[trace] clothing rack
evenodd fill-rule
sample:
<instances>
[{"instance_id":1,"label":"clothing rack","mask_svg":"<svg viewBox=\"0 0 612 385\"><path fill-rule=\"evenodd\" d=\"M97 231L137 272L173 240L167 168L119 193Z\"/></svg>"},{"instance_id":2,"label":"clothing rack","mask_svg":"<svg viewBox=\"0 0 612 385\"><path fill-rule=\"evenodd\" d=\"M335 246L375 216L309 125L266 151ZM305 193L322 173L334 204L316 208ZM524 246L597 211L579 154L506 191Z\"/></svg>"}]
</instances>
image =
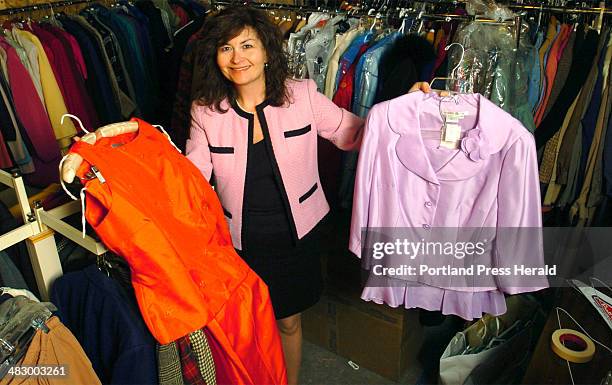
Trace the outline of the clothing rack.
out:
<instances>
[{"instance_id":1,"label":"clothing rack","mask_svg":"<svg viewBox=\"0 0 612 385\"><path fill-rule=\"evenodd\" d=\"M97 0L66 0L64 1L52 2L36 4L31 5L22 7L8 8L0 10L0 15L11 15L19 13L30 12L41 10L53 10L54 8L63 7L82 4L88 4L97 2Z\"/></svg>"},{"instance_id":2,"label":"clothing rack","mask_svg":"<svg viewBox=\"0 0 612 385\"><path fill-rule=\"evenodd\" d=\"M332 9L324 7L309 7L276 3L264 3L245 1L246 2L226 1L223 0L211 2L211 6L234 6L238 5L249 6L265 10L291 11L308 13L317 12L328 12L340 15L345 15L357 17L362 17L366 16L375 17L376 15L366 10L355 12L344 10ZM428 14L421 12L412 11L404 15L430 20L445 20L450 21L454 20L467 21L473 21L487 23L510 25L514 24L516 20L504 20L504 21L489 19L478 16L466 16L451 14Z\"/></svg>"},{"instance_id":3,"label":"clothing rack","mask_svg":"<svg viewBox=\"0 0 612 385\"><path fill-rule=\"evenodd\" d=\"M0 183L12 188L15 192L24 224L16 229L0 236L0 250L3 250L31 237L42 232L29 206L28 199L23 180L20 174L16 171L11 173L1 170L0 171Z\"/></svg>"},{"instance_id":4,"label":"clothing rack","mask_svg":"<svg viewBox=\"0 0 612 385\"><path fill-rule=\"evenodd\" d=\"M24 224L16 229L0 236L0 250L3 250L20 242L25 241L38 288L43 301L49 299L49 291L51 284L58 276L63 275L55 241L53 236L53 232L45 227L36 214L32 213L23 181L21 175L17 171L9 173L0 169L0 182L5 185L14 189L18 200L18 206L20 207Z\"/></svg>"},{"instance_id":5,"label":"clothing rack","mask_svg":"<svg viewBox=\"0 0 612 385\"><path fill-rule=\"evenodd\" d=\"M541 5L539 6L535 5L511 4L508 7L515 10L522 10L545 11L562 13L589 14L603 14L608 15L612 14L612 8L601 7L589 8L588 9L582 8L568 8L564 7L548 6Z\"/></svg>"},{"instance_id":6,"label":"clothing rack","mask_svg":"<svg viewBox=\"0 0 612 385\"><path fill-rule=\"evenodd\" d=\"M39 201L34 202L34 212L30 207L24 183L19 172L7 172L0 169L0 183L14 189L24 224L9 232L0 236L0 250L3 250L20 242L25 241L40 295L42 300L48 300L52 283L55 279L63 274L56 243L54 236L54 230L96 255L103 255L107 250L103 244L90 236L83 238L81 232L61 219L81 211L80 202L70 202L49 211L45 211Z\"/></svg>"}]
</instances>

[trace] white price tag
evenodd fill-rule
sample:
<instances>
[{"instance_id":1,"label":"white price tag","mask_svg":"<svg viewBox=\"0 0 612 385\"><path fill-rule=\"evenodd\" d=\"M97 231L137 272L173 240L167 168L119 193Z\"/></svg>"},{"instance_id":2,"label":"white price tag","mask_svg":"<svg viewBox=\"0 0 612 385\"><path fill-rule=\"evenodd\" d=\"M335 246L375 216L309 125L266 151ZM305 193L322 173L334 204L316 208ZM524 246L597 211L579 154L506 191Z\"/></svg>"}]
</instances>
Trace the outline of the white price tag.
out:
<instances>
[{"instance_id":1,"label":"white price tag","mask_svg":"<svg viewBox=\"0 0 612 385\"><path fill-rule=\"evenodd\" d=\"M449 142L455 142L459 140L461 135L461 128L458 124L454 123L446 123L444 127L444 136L443 140Z\"/></svg>"}]
</instances>

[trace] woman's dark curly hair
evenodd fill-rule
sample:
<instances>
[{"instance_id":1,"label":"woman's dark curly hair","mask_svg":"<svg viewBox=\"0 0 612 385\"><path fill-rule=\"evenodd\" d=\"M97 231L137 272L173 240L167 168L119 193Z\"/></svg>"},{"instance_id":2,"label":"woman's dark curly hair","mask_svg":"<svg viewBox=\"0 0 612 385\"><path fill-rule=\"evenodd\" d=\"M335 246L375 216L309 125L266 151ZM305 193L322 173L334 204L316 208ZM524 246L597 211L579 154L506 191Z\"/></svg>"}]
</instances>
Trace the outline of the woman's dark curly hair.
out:
<instances>
[{"instance_id":1,"label":"woman's dark curly hair","mask_svg":"<svg viewBox=\"0 0 612 385\"><path fill-rule=\"evenodd\" d=\"M201 34L202 38L199 42L204 53L195 64L202 66L203 79L198 79L197 83L203 86L195 91L196 104L207 106L216 111L227 112L221 107L221 103L224 99L235 100L236 94L233 84L223 75L217 64L217 49L241 33L244 28L249 27L255 31L262 42L267 56L267 67L265 71L267 101L274 106L281 106L289 102L289 97L286 82L289 77L288 60L283 48L283 40L281 31L268 17L265 12L247 7L229 7L215 15L208 17L202 28Z\"/></svg>"}]
</instances>

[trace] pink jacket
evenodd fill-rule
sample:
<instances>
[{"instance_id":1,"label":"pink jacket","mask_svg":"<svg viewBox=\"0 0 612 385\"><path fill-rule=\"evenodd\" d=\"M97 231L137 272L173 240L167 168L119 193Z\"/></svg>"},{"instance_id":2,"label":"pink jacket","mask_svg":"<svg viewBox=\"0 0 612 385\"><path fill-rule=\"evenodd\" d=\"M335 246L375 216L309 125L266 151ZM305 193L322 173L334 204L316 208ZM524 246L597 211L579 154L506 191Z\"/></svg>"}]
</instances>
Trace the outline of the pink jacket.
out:
<instances>
[{"instance_id":1,"label":"pink jacket","mask_svg":"<svg viewBox=\"0 0 612 385\"><path fill-rule=\"evenodd\" d=\"M315 82L311 80L299 81L291 79L288 84L291 102L288 106L274 107L265 102L255 108L265 137L266 146L273 149L273 169L282 182L281 189L285 203L291 210L290 222L299 240L306 234L329 212L329 206L324 195L318 173L317 154L317 134L333 143L342 150L358 150L362 139L363 120L351 113L338 107L329 99L317 91ZM235 248L242 250L243 198L247 165L247 149L252 145L253 115L240 109L236 104L225 101L221 107L230 109L225 113L216 112L207 107L194 104L192 108L192 124L185 154L201 171L209 181L214 174L216 191L224 210Z\"/></svg>"}]
</instances>

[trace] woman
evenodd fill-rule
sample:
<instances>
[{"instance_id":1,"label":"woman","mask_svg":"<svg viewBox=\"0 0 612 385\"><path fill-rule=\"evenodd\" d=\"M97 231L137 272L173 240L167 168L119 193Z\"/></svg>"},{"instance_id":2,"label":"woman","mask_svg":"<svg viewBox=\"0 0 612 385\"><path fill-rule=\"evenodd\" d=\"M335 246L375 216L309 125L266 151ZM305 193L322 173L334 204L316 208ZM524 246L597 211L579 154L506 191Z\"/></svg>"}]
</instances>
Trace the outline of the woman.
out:
<instances>
[{"instance_id":1,"label":"woman","mask_svg":"<svg viewBox=\"0 0 612 385\"><path fill-rule=\"evenodd\" d=\"M201 45L208 54L200 60L203 87L197 93L198 98L192 108L192 125L187 147L187 156L214 185L223 207L236 251L268 285L283 344L289 385L296 384L300 365L302 336L300 314L319 300L322 283L318 246L318 225L329 210L319 179L317 161L317 135L329 140L342 150L359 150L364 120L338 107L317 91L313 80L298 81L289 79L287 59L283 51L281 31L262 12L245 7L226 9L208 19L203 27ZM417 84L413 89L429 90L427 84Z\"/></svg>"}]
</instances>

